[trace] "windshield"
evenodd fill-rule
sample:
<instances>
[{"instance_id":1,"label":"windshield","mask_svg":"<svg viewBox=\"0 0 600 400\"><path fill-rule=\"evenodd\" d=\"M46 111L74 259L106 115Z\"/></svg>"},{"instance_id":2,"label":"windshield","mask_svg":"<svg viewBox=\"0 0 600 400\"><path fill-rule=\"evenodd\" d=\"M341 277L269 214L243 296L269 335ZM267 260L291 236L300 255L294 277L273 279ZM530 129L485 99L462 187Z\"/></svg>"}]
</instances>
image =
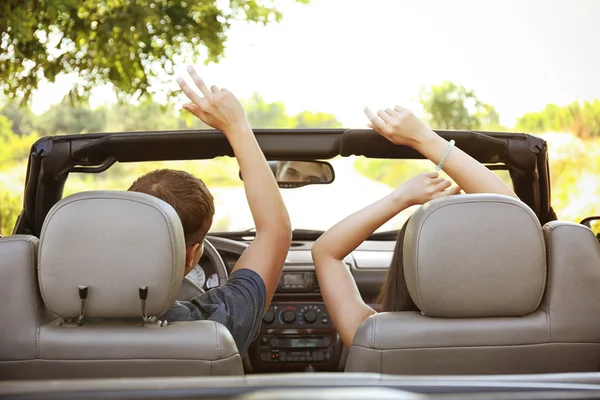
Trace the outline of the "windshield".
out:
<instances>
[{"instance_id":1,"label":"windshield","mask_svg":"<svg viewBox=\"0 0 600 400\"><path fill-rule=\"evenodd\" d=\"M433 171L435 167L429 160L398 160L370 159L352 156L328 160L335 170L335 181L329 184L320 184L291 189L280 189L291 219L293 229L326 230L342 219L387 195L403 182L421 172ZM255 228L245 195L243 183L239 178L239 169L235 159L228 157L219 157L211 160L133 163L119 164L100 174L70 174L65 186L64 196L86 190L126 190L138 176L157 168L169 168L186 170L204 181L214 197L215 205L215 215L210 232L225 232L249 230ZM377 232L399 229L407 218L413 213L416 207L410 207L379 228ZM507 171L496 171L507 184L512 185Z\"/></svg>"}]
</instances>

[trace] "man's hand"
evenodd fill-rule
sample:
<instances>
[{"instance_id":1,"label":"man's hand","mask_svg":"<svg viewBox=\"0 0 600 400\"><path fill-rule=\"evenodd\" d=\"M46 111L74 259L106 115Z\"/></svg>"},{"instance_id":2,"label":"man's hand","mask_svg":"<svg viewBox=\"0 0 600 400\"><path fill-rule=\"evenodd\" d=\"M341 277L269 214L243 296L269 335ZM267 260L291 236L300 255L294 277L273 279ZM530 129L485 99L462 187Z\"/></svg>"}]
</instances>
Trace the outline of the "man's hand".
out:
<instances>
[{"instance_id":1,"label":"man's hand","mask_svg":"<svg viewBox=\"0 0 600 400\"><path fill-rule=\"evenodd\" d=\"M243 107L237 98L229 91L212 86L210 91L191 66L188 71L202 95L189 88L182 79L177 79L180 87L191 101L183 107L211 126L223 132L230 143L244 179L245 192L256 229L256 237L239 258L232 272L241 269L251 269L263 279L266 289L266 306L268 306L276 289L291 241L291 226L289 216L273 174L247 120Z\"/></svg>"},{"instance_id":2,"label":"man's hand","mask_svg":"<svg viewBox=\"0 0 600 400\"><path fill-rule=\"evenodd\" d=\"M209 90L205 83L198 75L192 66L188 66L187 71L200 91L201 95L188 86L182 78L177 78L177 82L182 90L192 102L184 104L183 108L189 111L205 123L222 132L230 139L232 135L250 131L250 127L243 107L240 101L231 92L226 89L219 89L216 85L211 86Z\"/></svg>"}]
</instances>

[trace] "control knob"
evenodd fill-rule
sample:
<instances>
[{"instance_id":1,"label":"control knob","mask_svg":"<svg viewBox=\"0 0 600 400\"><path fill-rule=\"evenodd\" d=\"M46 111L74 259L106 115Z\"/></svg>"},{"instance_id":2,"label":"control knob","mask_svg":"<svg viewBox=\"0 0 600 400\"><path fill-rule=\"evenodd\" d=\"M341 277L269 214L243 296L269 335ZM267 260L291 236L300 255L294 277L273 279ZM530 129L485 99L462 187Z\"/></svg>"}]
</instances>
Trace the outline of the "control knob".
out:
<instances>
[{"instance_id":1,"label":"control knob","mask_svg":"<svg viewBox=\"0 0 600 400\"><path fill-rule=\"evenodd\" d=\"M307 323L311 323L315 322L317 318L317 314L313 311L309 311L305 313L304 313L303 317L304 319Z\"/></svg>"},{"instance_id":2,"label":"control knob","mask_svg":"<svg viewBox=\"0 0 600 400\"><path fill-rule=\"evenodd\" d=\"M285 323L290 323L294 322L296 318L296 314L292 311L286 311L283 315L283 319Z\"/></svg>"},{"instance_id":3,"label":"control knob","mask_svg":"<svg viewBox=\"0 0 600 400\"><path fill-rule=\"evenodd\" d=\"M275 317L274 313L271 311L267 311L263 316L263 322L267 323L271 323L274 321Z\"/></svg>"}]
</instances>

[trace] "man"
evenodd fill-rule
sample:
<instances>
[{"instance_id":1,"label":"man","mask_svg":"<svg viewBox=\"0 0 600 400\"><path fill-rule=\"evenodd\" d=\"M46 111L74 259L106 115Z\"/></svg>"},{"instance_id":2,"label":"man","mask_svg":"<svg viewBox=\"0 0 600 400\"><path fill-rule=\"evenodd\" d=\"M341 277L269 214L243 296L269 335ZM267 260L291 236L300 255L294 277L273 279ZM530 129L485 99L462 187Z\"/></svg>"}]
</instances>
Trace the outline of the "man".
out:
<instances>
[{"instance_id":1,"label":"man","mask_svg":"<svg viewBox=\"0 0 600 400\"><path fill-rule=\"evenodd\" d=\"M245 191L256 229L256 237L239 259L225 285L211 290L187 302L177 303L161 318L170 321L213 320L226 326L231 333L241 354L245 354L250 344L258 336L263 312L268 306L275 291L291 241L291 226L289 217L273 175L251 129L242 105L234 95L227 90L212 86L210 91L191 65L188 72L199 90L200 94L191 89L180 77L177 82L191 102L182 107L187 110L207 124L224 133L232 147L244 178ZM173 206L182 221L186 244L186 257L185 274L189 273L199 261L203 251L203 241L212 223L214 212L214 203L212 195L201 180L183 171L167 170L157 170L138 178L128 190L146 193L159 198Z\"/></svg>"},{"instance_id":2,"label":"man","mask_svg":"<svg viewBox=\"0 0 600 400\"><path fill-rule=\"evenodd\" d=\"M332 181L332 176L331 171L326 164L320 163L300 161L279 161L275 171L278 181L282 182L291 183L297 182L302 183L326 183Z\"/></svg>"}]
</instances>

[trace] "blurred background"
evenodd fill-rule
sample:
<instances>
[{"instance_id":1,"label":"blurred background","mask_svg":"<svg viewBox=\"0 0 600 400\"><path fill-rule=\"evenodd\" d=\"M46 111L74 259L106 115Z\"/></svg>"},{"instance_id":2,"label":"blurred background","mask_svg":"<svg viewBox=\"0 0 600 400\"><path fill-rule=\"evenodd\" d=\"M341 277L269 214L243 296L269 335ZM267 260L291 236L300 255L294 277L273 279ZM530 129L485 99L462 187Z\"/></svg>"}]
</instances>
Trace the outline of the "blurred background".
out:
<instances>
[{"instance_id":1,"label":"blurred background","mask_svg":"<svg viewBox=\"0 0 600 400\"><path fill-rule=\"evenodd\" d=\"M600 59L600 1L588 0L490 0L484 1L446 0L300 0L263 1L255 0L48 0L44 1L4 0L0 6L0 234L9 235L21 208L28 153L33 142L44 135L200 128L204 125L180 110L185 98L176 90L175 75L184 76L186 64L194 64L207 83L227 87L243 100L253 128L365 128L364 106L379 108L400 104L410 108L435 128L526 132L541 135L549 144L553 206L560 219L578 222L587 216L600 214ZM339 219L382 196L413 175L434 168L428 161L367 160L361 157L334 161L337 180L330 186L284 190L294 228L327 229ZM64 195L88 189L127 189L136 177L157 167L181 167L203 179L216 196L217 210L213 231L246 229L252 226L235 160L225 157L212 160L160 163L118 164L100 175L71 175ZM384 229L398 228L407 215L388 223Z\"/></svg>"}]
</instances>

